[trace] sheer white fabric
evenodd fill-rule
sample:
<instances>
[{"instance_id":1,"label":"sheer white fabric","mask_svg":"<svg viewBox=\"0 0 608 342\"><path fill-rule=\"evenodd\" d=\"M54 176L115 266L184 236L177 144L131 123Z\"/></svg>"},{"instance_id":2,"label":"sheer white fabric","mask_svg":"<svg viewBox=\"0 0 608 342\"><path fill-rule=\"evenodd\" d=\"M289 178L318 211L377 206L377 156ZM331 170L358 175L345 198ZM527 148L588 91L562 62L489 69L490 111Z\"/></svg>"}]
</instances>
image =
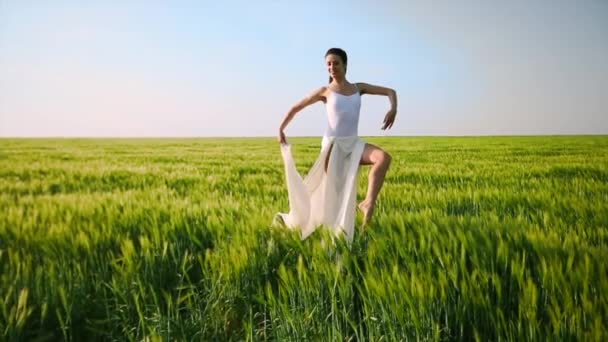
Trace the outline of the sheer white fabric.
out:
<instances>
[{"instance_id":1,"label":"sheer white fabric","mask_svg":"<svg viewBox=\"0 0 608 342\"><path fill-rule=\"evenodd\" d=\"M366 143L356 136L338 137L329 137L325 136L322 141L321 153L304 179L298 173L292 153L291 146L287 144L281 145L281 151L284 162L290 209L289 213L278 213L288 227L301 230L301 238L306 239L319 225L327 225L336 233L343 232L350 243L353 239L356 210L356 200L357 178L360 160ZM329 159L326 172L324 164L329 153Z\"/></svg>"}]
</instances>

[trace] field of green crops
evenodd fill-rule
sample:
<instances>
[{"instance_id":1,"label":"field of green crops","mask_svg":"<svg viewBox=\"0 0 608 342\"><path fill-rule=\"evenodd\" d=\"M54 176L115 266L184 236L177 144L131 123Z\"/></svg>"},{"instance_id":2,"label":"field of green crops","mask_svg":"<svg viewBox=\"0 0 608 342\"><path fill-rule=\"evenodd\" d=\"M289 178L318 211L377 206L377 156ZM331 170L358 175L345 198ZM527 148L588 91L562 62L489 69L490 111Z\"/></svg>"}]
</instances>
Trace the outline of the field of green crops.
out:
<instances>
[{"instance_id":1,"label":"field of green crops","mask_svg":"<svg viewBox=\"0 0 608 342\"><path fill-rule=\"evenodd\" d=\"M302 242L297 232L272 226L274 213L289 211L279 146L272 138L244 139L0 139L0 340L81 341L331 340L336 341L459 340L499 341L554 340L607 341L608 333L608 136L563 137L370 138L365 140L384 147L394 158L372 223L363 230L358 226L351 247L322 228ZM290 138L299 170L305 173L319 152L320 138ZM359 179L359 199L365 196L368 167L363 167Z\"/></svg>"}]
</instances>

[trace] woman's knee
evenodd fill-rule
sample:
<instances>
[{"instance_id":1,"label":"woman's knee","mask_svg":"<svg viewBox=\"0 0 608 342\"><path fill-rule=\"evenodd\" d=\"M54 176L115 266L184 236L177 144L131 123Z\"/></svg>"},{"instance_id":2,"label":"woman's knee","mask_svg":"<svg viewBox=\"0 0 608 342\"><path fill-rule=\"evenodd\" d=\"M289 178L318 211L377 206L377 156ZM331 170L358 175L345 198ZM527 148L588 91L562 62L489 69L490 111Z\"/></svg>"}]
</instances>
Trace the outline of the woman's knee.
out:
<instances>
[{"instance_id":1,"label":"woman's knee","mask_svg":"<svg viewBox=\"0 0 608 342\"><path fill-rule=\"evenodd\" d=\"M377 164L382 166L387 167L389 166L392 160L392 156L388 153L384 151L379 151L376 161Z\"/></svg>"},{"instance_id":2,"label":"woman's knee","mask_svg":"<svg viewBox=\"0 0 608 342\"><path fill-rule=\"evenodd\" d=\"M392 157L389 153L385 152L384 151L383 162L384 160L384 165L386 165L386 167L389 167L392 161Z\"/></svg>"}]
</instances>

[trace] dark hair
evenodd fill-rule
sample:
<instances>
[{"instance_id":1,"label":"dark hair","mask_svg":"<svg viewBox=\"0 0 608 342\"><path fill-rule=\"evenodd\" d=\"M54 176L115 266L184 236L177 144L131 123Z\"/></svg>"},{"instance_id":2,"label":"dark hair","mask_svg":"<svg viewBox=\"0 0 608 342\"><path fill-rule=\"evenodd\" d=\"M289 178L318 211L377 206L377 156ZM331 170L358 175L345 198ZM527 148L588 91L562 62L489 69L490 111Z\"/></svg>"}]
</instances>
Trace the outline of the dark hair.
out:
<instances>
[{"instance_id":1,"label":"dark hair","mask_svg":"<svg viewBox=\"0 0 608 342\"><path fill-rule=\"evenodd\" d=\"M331 48L326 52L325 57L326 57L329 55L335 55L339 56L344 64L346 71L347 61L347 55L345 51L339 48ZM329 76L329 83L333 82L332 81L332 77L330 76Z\"/></svg>"}]
</instances>

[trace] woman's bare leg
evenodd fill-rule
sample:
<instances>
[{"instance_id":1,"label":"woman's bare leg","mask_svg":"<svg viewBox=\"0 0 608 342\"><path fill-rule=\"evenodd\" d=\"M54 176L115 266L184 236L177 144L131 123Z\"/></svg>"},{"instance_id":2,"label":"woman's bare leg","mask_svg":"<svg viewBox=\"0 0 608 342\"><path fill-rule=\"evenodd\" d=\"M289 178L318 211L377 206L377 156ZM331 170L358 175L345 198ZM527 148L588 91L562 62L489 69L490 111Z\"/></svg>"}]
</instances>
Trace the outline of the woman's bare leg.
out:
<instances>
[{"instance_id":1,"label":"woman's bare leg","mask_svg":"<svg viewBox=\"0 0 608 342\"><path fill-rule=\"evenodd\" d=\"M330 147L326 157L325 164L324 168L326 173L327 173L328 164L330 159L331 154L334 144L332 143Z\"/></svg>"},{"instance_id":2,"label":"woman's bare leg","mask_svg":"<svg viewBox=\"0 0 608 342\"><path fill-rule=\"evenodd\" d=\"M390 155L380 148L371 144L366 144L360 162L361 165L371 165L369 175L369 179L367 193L365 200L358 205L359 209L363 212L364 218L364 224L369 222L371 219L379 192L382 187L384 180L392 159Z\"/></svg>"}]
</instances>

